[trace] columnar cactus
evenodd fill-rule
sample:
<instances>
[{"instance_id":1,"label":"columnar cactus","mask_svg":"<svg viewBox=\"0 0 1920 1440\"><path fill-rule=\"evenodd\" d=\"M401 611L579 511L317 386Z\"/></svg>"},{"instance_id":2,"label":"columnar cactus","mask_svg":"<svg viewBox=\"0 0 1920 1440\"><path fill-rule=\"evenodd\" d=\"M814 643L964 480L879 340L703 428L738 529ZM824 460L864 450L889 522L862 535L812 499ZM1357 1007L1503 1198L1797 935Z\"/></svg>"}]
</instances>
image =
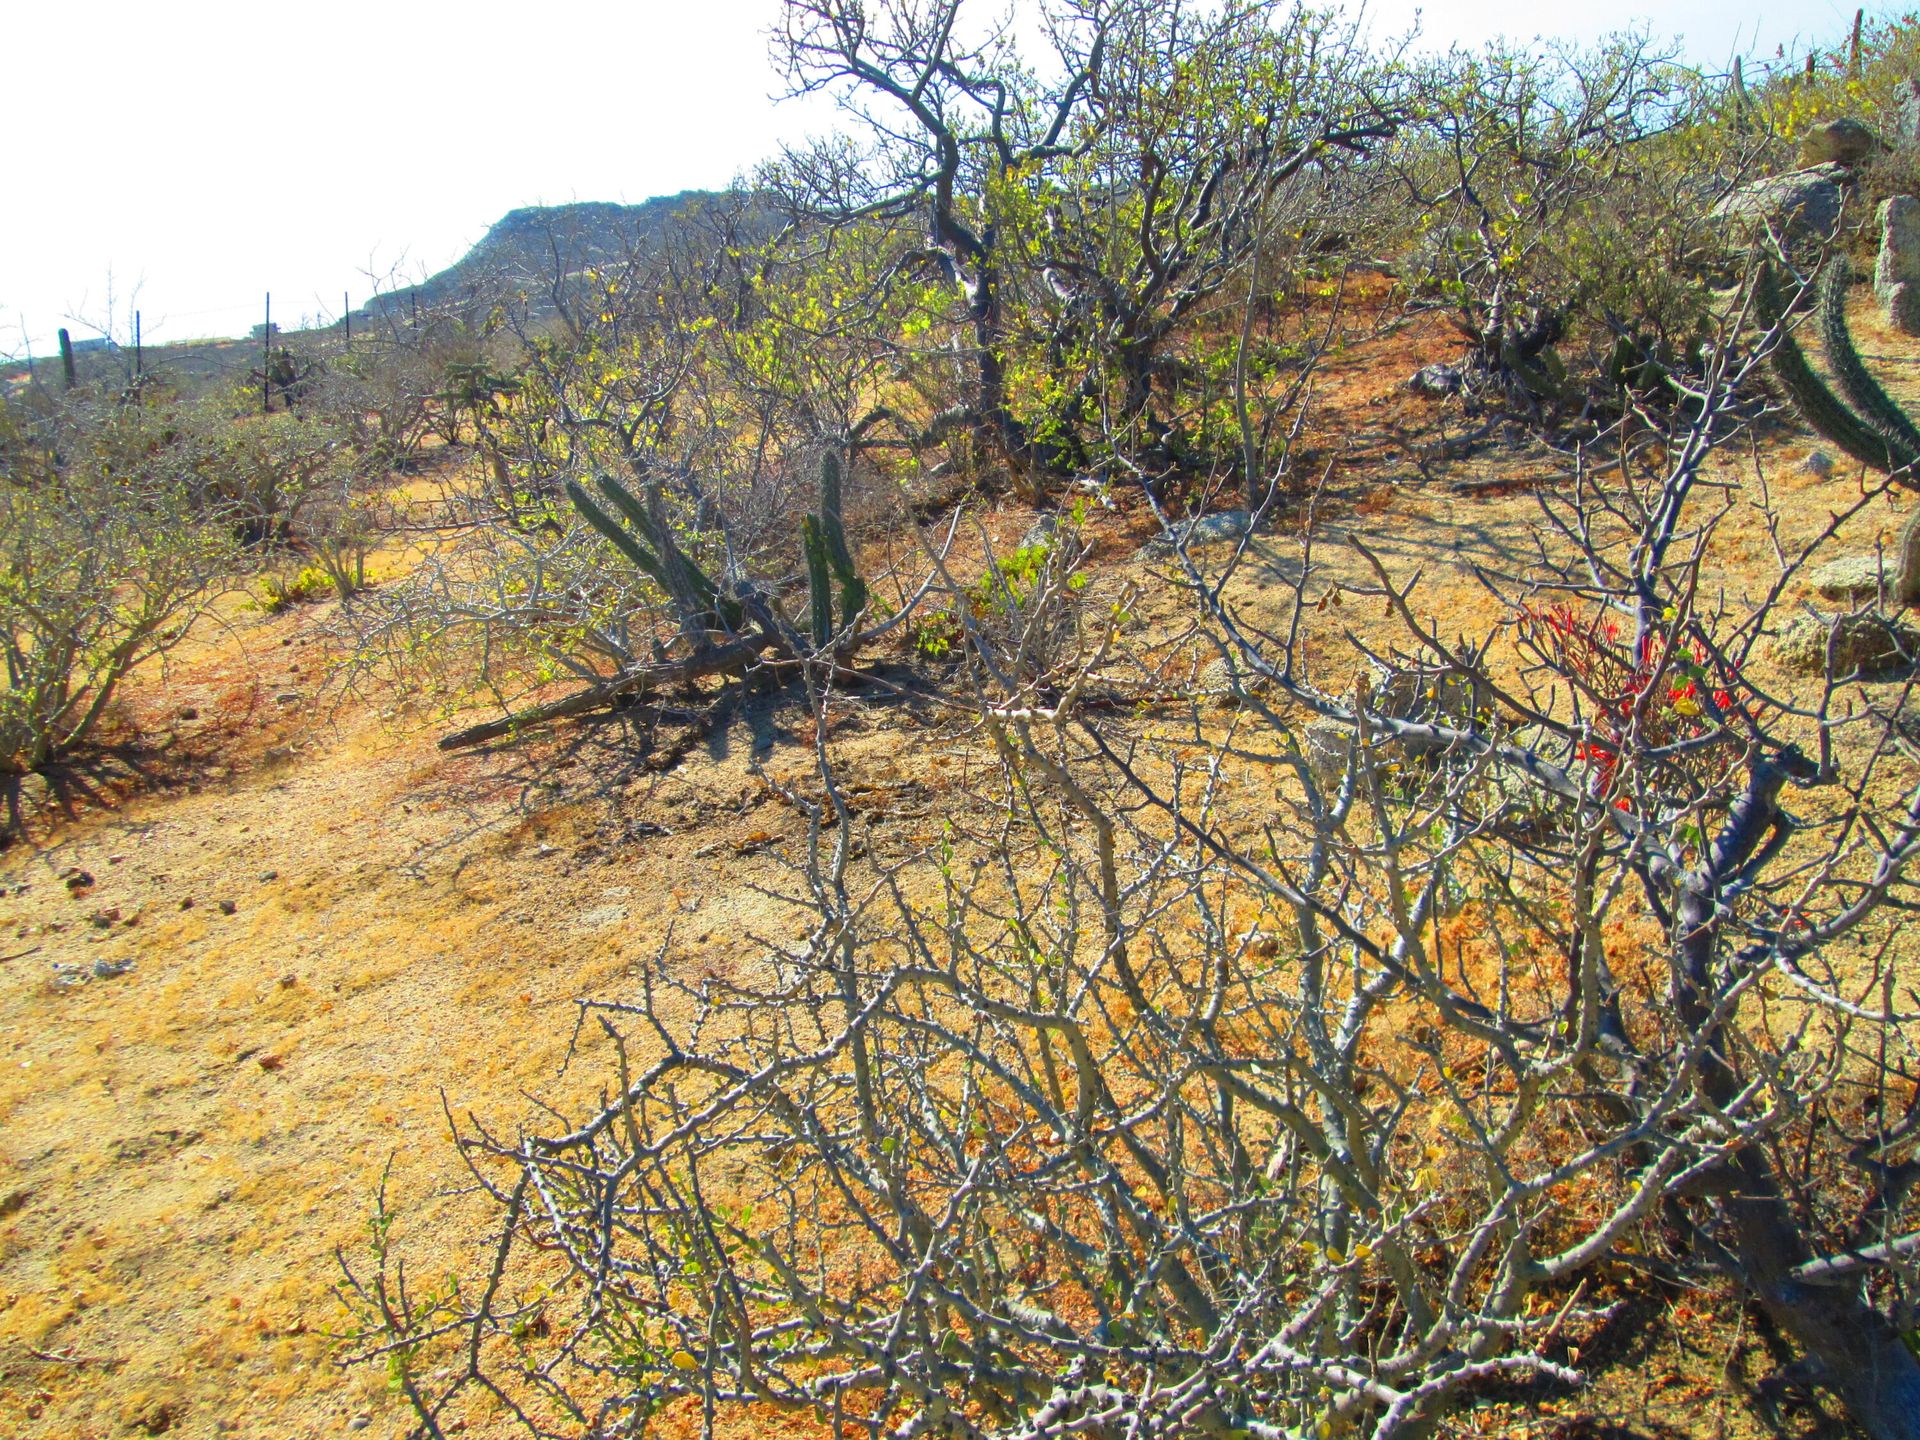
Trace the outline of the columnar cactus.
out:
<instances>
[{"instance_id":1,"label":"columnar cactus","mask_svg":"<svg viewBox=\"0 0 1920 1440\"><path fill-rule=\"evenodd\" d=\"M868 590L853 561L845 539L841 494L842 472L838 456L830 449L821 456L820 505L818 516L808 516L804 536L807 545L810 584L816 592L813 599L816 641L823 642L832 629L830 596L821 607L828 569L841 585L840 628L854 625L867 604ZM820 553L820 566L816 569L814 555L816 544ZM819 622L824 613L828 618L828 626L823 630Z\"/></svg>"},{"instance_id":2,"label":"columnar cactus","mask_svg":"<svg viewBox=\"0 0 1920 1440\"><path fill-rule=\"evenodd\" d=\"M580 513L623 554L665 591L686 616L706 624L717 619L728 629L738 629L743 609L734 597L722 594L712 579L681 550L670 531L658 522L642 501L611 477L599 476L597 484L614 513L603 507L576 482L567 482L567 494ZM802 518L802 539L808 574L812 643L819 648L837 642L841 653L852 647L860 618L868 605L868 589L857 570L845 538L841 498L841 469L838 457L830 450L821 461L819 511ZM835 624L834 581L839 584L839 617Z\"/></svg>"},{"instance_id":3,"label":"columnar cactus","mask_svg":"<svg viewBox=\"0 0 1920 1440\"><path fill-rule=\"evenodd\" d=\"M679 547L671 533L653 520L645 505L614 478L598 476L598 486L622 519L607 513L577 482L567 481L567 494L580 513L606 538L694 618L721 620L729 630L738 626L741 612L737 602L720 594L717 586Z\"/></svg>"},{"instance_id":4,"label":"columnar cactus","mask_svg":"<svg viewBox=\"0 0 1920 1440\"><path fill-rule=\"evenodd\" d=\"M1756 286L1756 311L1760 321L1779 333L1769 361L1775 377L1804 422L1852 458L1901 479L1910 489L1920 489L1920 429L1865 368L1846 323L1845 300L1852 273L1845 258L1831 259L1819 281L1816 315L1826 359L1837 385L1829 386L1815 371L1784 322L1786 308L1778 279L1771 265L1763 265ZM1904 604L1920 603L1920 510L1909 519L1896 548L1895 569L1890 588L1895 599Z\"/></svg>"}]
</instances>

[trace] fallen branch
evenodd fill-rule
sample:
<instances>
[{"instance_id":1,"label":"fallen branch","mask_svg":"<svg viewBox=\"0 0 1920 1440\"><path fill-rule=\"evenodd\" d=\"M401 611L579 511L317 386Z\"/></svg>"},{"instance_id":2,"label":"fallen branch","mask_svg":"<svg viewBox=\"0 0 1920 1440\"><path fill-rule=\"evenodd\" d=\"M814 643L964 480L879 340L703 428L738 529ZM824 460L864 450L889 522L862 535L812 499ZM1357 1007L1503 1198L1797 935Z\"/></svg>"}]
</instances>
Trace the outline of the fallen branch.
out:
<instances>
[{"instance_id":1,"label":"fallen branch","mask_svg":"<svg viewBox=\"0 0 1920 1440\"><path fill-rule=\"evenodd\" d=\"M682 659L640 667L563 698L535 706L449 734L437 742L440 750L452 750L488 742L528 727L594 710L623 697L641 694L720 673L737 673L758 657L772 642L762 635L703 650Z\"/></svg>"}]
</instances>

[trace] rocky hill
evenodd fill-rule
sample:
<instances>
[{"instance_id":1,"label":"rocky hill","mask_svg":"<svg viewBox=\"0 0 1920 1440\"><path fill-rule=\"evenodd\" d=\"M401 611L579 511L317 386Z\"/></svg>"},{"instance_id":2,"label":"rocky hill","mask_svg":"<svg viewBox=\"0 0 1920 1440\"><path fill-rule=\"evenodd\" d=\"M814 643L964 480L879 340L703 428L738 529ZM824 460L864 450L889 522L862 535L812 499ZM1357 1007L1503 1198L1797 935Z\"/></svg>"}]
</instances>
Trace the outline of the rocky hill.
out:
<instances>
[{"instance_id":1,"label":"rocky hill","mask_svg":"<svg viewBox=\"0 0 1920 1440\"><path fill-rule=\"evenodd\" d=\"M716 192L688 191L629 205L607 202L579 202L555 206L530 206L508 211L462 259L417 284L376 295L355 318L356 324L419 309L459 313L488 308L505 294L530 289L539 294L550 288L556 273L567 277L650 248L691 212L728 198Z\"/></svg>"}]
</instances>

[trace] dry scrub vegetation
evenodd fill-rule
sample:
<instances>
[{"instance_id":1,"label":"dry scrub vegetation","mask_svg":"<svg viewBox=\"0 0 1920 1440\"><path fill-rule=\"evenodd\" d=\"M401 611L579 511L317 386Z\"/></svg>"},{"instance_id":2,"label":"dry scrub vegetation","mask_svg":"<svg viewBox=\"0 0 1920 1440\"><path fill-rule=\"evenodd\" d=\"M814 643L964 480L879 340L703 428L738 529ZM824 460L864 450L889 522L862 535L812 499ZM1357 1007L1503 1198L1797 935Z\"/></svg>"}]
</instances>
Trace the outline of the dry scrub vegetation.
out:
<instances>
[{"instance_id":1,"label":"dry scrub vegetation","mask_svg":"<svg viewBox=\"0 0 1920 1440\"><path fill-rule=\"evenodd\" d=\"M1586 56L1524 51L1414 58L1306 10L1087 0L1053 7L1036 56L954 2L788 0L772 46L793 87L837 96L848 123L618 262L553 250L551 275L268 366L255 389L16 387L0 412L0 601L9 666L0 748L12 800L0 967L0 1421L19 1434L853 1434L1005 1440L1459 1434L1920 1434L1917 996L1904 922L1920 825L1908 571L1915 348L1849 288L1876 198L1911 188L1915 140L1895 130L1920 31L1893 24L1780 70L1701 76L1631 38ZM1847 117L1883 131L1830 176L1838 222L1733 205ZM1824 563L1866 561L1840 602Z\"/></svg>"}]
</instances>

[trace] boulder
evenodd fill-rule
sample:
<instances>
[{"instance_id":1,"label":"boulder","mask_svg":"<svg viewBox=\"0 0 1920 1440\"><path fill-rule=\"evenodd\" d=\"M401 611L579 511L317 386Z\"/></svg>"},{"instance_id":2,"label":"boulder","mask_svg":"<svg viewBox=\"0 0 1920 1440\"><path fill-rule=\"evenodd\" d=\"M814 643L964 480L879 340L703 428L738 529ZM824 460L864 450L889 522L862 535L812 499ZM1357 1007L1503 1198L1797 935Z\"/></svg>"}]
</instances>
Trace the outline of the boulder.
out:
<instances>
[{"instance_id":1,"label":"boulder","mask_svg":"<svg viewBox=\"0 0 1920 1440\"><path fill-rule=\"evenodd\" d=\"M1799 153L1804 166L1834 164L1849 167L1857 166L1878 147L1877 136L1866 126L1853 118L1841 117L1812 127L1802 136Z\"/></svg>"},{"instance_id":2,"label":"boulder","mask_svg":"<svg viewBox=\"0 0 1920 1440\"><path fill-rule=\"evenodd\" d=\"M1802 472L1820 479L1830 478L1834 472L1835 464L1833 457L1828 452L1818 449L1813 449L1806 454L1799 467Z\"/></svg>"},{"instance_id":3,"label":"boulder","mask_svg":"<svg viewBox=\"0 0 1920 1440\"><path fill-rule=\"evenodd\" d=\"M1830 620L1814 615L1797 616L1780 631L1773 643L1774 655L1782 667L1796 673L1844 679L1882 675L1908 668L1920 653L1920 633L1886 615L1870 613L1840 616Z\"/></svg>"},{"instance_id":4,"label":"boulder","mask_svg":"<svg viewBox=\"0 0 1920 1440\"><path fill-rule=\"evenodd\" d=\"M1883 112L1887 143L1891 146L1910 145L1920 141L1920 80L1909 78L1896 83L1891 100Z\"/></svg>"},{"instance_id":5,"label":"boulder","mask_svg":"<svg viewBox=\"0 0 1920 1440\"><path fill-rule=\"evenodd\" d=\"M1920 200L1910 195L1896 195L1881 203L1876 215L1881 241L1874 272L1874 289L1883 306L1889 325L1904 334L1920 335Z\"/></svg>"},{"instance_id":6,"label":"boulder","mask_svg":"<svg viewBox=\"0 0 1920 1440\"><path fill-rule=\"evenodd\" d=\"M1403 666L1374 666L1370 677L1367 706L1372 714L1395 720L1442 725L1468 731L1490 719L1494 699L1488 687L1474 677L1444 666L1413 663ZM1355 727L1332 720L1317 720L1306 727L1302 739L1304 753L1316 781L1324 786L1338 783L1354 750ZM1447 745L1432 739L1377 735L1376 746L1394 762L1419 762L1423 769L1443 755Z\"/></svg>"},{"instance_id":7,"label":"boulder","mask_svg":"<svg viewBox=\"0 0 1920 1440\"><path fill-rule=\"evenodd\" d=\"M1785 247L1789 261L1809 266L1819 257L1819 250L1838 225L1843 203L1842 186L1851 176L1843 166L1822 165L1758 179L1738 186L1714 205L1711 214L1747 245L1772 237Z\"/></svg>"}]
</instances>

